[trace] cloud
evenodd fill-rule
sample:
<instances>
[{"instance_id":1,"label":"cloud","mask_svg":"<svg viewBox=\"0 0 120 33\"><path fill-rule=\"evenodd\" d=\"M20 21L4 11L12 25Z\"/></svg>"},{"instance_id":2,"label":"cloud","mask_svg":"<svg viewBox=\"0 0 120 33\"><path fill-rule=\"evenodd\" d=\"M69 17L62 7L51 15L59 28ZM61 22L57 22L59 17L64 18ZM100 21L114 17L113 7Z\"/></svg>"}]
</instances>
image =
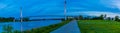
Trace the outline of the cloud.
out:
<instances>
[{"instance_id":1,"label":"cloud","mask_svg":"<svg viewBox=\"0 0 120 33\"><path fill-rule=\"evenodd\" d=\"M120 11L120 0L101 0L100 2L105 5L106 5L106 7L114 8L118 8Z\"/></svg>"},{"instance_id":2,"label":"cloud","mask_svg":"<svg viewBox=\"0 0 120 33\"><path fill-rule=\"evenodd\" d=\"M85 9L87 8L79 7L69 7L66 9L74 10L78 10Z\"/></svg>"},{"instance_id":3,"label":"cloud","mask_svg":"<svg viewBox=\"0 0 120 33\"><path fill-rule=\"evenodd\" d=\"M5 4L0 3L0 9L2 9L8 6Z\"/></svg>"},{"instance_id":4,"label":"cloud","mask_svg":"<svg viewBox=\"0 0 120 33\"><path fill-rule=\"evenodd\" d=\"M69 15L74 14L74 15L78 14L78 15L82 14L83 15L96 16L100 16L102 14L106 14L108 16L106 17L111 17L120 16L120 14L118 13L107 12L103 12L93 11L87 11L85 12L72 12L67 14Z\"/></svg>"}]
</instances>

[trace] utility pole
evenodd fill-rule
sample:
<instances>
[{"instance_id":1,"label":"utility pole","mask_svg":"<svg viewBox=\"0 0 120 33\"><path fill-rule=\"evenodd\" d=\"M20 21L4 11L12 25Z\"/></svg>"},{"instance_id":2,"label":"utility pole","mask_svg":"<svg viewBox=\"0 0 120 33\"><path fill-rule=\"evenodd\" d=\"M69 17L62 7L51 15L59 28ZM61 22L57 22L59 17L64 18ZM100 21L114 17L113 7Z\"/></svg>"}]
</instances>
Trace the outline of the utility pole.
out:
<instances>
[{"instance_id":1,"label":"utility pole","mask_svg":"<svg viewBox=\"0 0 120 33\"><path fill-rule=\"evenodd\" d=\"M66 6L66 0L64 0L64 14L65 20L67 20L66 11L67 13Z\"/></svg>"},{"instance_id":2,"label":"utility pole","mask_svg":"<svg viewBox=\"0 0 120 33\"><path fill-rule=\"evenodd\" d=\"M20 7L20 16L21 28L21 33L22 33L22 28L23 30L22 25L23 20L22 11L22 7Z\"/></svg>"}]
</instances>

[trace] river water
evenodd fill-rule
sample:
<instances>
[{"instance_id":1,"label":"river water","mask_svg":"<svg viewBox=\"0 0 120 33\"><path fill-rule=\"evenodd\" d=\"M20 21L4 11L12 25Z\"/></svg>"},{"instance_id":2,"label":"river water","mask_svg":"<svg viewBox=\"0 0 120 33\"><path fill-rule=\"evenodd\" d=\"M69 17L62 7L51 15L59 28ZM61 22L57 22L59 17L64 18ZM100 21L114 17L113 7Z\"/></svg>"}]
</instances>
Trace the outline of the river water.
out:
<instances>
[{"instance_id":1,"label":"river water","mask_svg":"<svg viewBox=\"0 0 120 33\"><path fill-rule=\"evenodd\" d=\"M45 20L41 21L37 21L27 22L22 22L22 26L23 30L28 30L34 28L46 26L59 23L62 21L60 20ZM6 25L11 25L13 28L13 30L21 30L21 23L19 22L6 22L4 23L0 23L0 32L4 31L3 30L3 26Z\"/></svg>"}]
</instances>

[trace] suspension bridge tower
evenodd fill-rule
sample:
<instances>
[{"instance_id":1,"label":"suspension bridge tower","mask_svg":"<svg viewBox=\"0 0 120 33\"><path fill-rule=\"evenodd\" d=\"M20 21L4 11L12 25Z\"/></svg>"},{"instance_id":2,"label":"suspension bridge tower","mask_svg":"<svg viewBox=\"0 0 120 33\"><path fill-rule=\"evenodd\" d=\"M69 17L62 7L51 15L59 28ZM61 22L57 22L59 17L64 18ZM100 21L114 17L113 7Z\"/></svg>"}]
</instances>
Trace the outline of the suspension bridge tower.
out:
<instances>
[{"instance_id":1,"label":"suspension bridge tower","mask_svg":"<svg viewBox=\"0 0 120 33\"><path fill-rule=\"evenodd\" d=\"M66 0L64 0L64 14L65 20L67 20L66 11L67 13L66 4L67 3Z\"/></svg>"},{"instance_id":2,"label":"suspension bridge tower","mask_svg":"<svg viewBox=\"0 0 120 33\"><path fill-rule=\"evenodd\" d=\"M20 7L20 16L21 28L21 33L22 33L22 28L23 30L22 25L23 20L22 11L22 7Z\"/></svg>"}]
</instances>

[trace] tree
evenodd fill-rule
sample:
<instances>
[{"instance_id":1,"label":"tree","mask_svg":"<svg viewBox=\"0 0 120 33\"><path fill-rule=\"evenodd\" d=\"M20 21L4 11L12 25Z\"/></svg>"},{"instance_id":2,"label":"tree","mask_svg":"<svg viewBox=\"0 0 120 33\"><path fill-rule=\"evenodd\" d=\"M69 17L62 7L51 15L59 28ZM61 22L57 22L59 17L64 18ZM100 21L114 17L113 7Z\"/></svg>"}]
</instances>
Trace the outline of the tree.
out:
<instances>
[{"instance_id":1,"label":"tree","mask_svg":"<svg viewBox=\"0 0 120 33\"><path fill-rule=\"evenodd\" d=\"M28 17L24 17L23 19L22 17L23 21L29 21L29 18Z\"/></svg>"},{"instance_id":2,"label":"tree","mask_svg":"<svg viewBox=\"0 0 120 33\"><path fill-rule=\"evenodd\" d=\"M119 21L119 16L115 16L115 21Z\"/></svg>"},{"instance_id":3,"label":"tree","mask_svg":"<svg viewBox=\"0 0 120 33\"><path fill-rule=\"evenodd\" d=\"M114 18L111 18L111 20L114 20Z\"/></svg>"},{"instance_id":4,"label":"tree","mask_svg":"<svg viewBox=\"0 0 120 33\"><path fill-rule=\"evenodd\" d=\"M79 17L79 20L83 20L83 16L81 14Z\"/></svg>"},{"instance_id":5,"label":"tree","mask_svg":"<svg viewBox=\"0 0 120 33\"><path fill-rule=\"evenodd\" d=\"M4 18L6 17L0 17L0 22L10 22L14 20L16 18L12 17Z\"/></svg>"},{"instance_id":6,"label":"tree","mask_svg":"<svg viewBox=\"0 0 120 33\"><path fill-rule=\"evenodd\" d=\"M99 20L101 18L96 16L91 18L93 19L91 20Z\"/></svg>"},{"instance_id":7,"label":"tree","mask_svg":"<svg viewBox=\"0 0 120 33\"><path fill-rule=\"evenodd\" d=\"M104 19L104 15L102 13L99 17L100 20L103 20Z\"/></svg>"},{"instance_id":8,"label":"tree","mask_svg":"<svg viewBox=\"0 0 120 33\"><path fill-rule=\"evenodd\" d=\"M111 20L110 16L109 18L108 16L107 20Z\"/></svg>"},{"instance_id":9,"label":"tree","mask_svg":"<svg viewBox=\"0 0 120 33\"><path fill-rule=\"evenodd\" d=\"M12 21L16 18L12 17L7 18L8 21Z\"/></svg>"},{"instance_id":10,"label":"tree","mask_svg":"<svg viewBox=\"0 0 120 33\"><path fill-rule=\"evenodd\" d=\"M88 16L83 19L87 20L90 20L91 19L90 16Z\"/></svg>"},{"instance_id":11,"label":"tree","mask_svg":"<svg viewBox=\"0 0 120 33\"><path fill-rule=\"evenodd\" d=\"M0 22L3 22L5 18L4 17L0 17Z\"/></svg>"}]
</instances>

